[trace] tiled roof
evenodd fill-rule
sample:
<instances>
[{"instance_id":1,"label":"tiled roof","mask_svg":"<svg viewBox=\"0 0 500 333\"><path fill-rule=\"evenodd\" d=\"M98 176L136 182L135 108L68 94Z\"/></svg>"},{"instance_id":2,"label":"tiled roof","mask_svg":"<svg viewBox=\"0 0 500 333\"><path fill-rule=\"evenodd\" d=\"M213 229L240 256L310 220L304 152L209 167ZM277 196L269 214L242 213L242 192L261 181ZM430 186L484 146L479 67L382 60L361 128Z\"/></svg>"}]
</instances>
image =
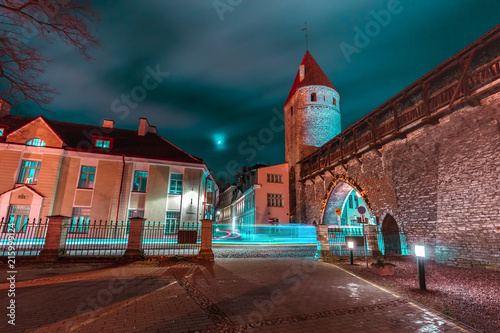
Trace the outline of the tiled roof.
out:
<instances>
[{"instance_id":1,"label":"tiled roof","mask_svg":"<svg viewBox=\"0 0 500 333\"><path fill-rule=\"evenodd\" d=\"M320 85L329 87L335 90L337 89L333 85L329 79L319 66L309 51L307 51L300 65L304 65L305 71L305 77L300 83L300 69L298 71L293 84L286 101L285 106L297 90L302 87L314 85Z\"/></svg>"},{"instance_id":2,"label":"tiled roof","mask_svg":"<svg viewBox=\"0 0 500 333\"><path fill-rule=\"evenodd\" d=\"M156 133L147 133L143 136L139 136L136 131L114 128L112 129L95 126L49 120L41 116L54 131L64 142L63 149L72 150L88 151L96 153L101 153L117 155L122 155L161 159L182 162L204 164L203 160L187 153L164 139ZM0 127L7 127L7 135L37 118L9 115L0 118ZM92 147L92 135L100 136L113 139L112 148L109 150L104 150ZM5 142L5 135L0 138L0 142Z\"/></svg>"}]
</instances>

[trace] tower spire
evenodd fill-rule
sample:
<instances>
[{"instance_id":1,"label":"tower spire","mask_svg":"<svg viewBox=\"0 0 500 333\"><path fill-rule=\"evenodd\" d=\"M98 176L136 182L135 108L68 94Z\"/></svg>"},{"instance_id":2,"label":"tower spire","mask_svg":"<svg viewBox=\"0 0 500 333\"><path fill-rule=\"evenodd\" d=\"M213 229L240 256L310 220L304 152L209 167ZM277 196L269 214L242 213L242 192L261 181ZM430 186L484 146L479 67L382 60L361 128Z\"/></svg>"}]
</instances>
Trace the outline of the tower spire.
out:
<instances>
[{"instance_id":1,"label":"tower spire","mask_svg":"<svg viewBox=\"0 0 500 333\"><path fill-rule=\"evenodd\" d=\"M305 31L306 47L306 51L308 51L308 41L307 26L307 22L305 22L305 27L301 30L304 31Z\"/></svg>"}]
</instances>

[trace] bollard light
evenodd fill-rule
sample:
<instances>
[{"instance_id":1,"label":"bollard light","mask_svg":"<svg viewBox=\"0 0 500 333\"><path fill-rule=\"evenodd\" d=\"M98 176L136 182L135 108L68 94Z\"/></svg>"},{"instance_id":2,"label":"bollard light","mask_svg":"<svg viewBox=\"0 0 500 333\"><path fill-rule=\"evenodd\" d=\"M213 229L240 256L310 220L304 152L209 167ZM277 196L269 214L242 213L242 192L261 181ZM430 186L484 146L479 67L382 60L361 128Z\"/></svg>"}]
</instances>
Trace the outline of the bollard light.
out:
<instances>
[{"instance_id":1,"label":"bollard light","mask_svg":"<svg viewBox=\"0 0 500 333\"><path fill-rule=\"evenodd\" d=\"M418 257L425 257L425 246L421 245L415 245L415 255Z\"/></svg>"},{"instance_id":2,"label":"bollard light","mask_svg":"<svg viewBox=\"0 0 500 333\"><path fill-rule=\"evenodd\" d=\"M353 265L353 253L354 243L353 241L349 241L347 242L350 253L350 265Z\"/></svg>"},{"instance_id":3,"label":"bollard light","mask_svg":"<svg viewBox=\"0 0 500 333\"><path fill-rule=\"evenodd\" d=\"M421 290L426 290L425 271L424 262L425 264L425 246L423 245L415 245L415 254L417 257L417 262L419 281L419 286Z\"/></svg>"}]
</instances>

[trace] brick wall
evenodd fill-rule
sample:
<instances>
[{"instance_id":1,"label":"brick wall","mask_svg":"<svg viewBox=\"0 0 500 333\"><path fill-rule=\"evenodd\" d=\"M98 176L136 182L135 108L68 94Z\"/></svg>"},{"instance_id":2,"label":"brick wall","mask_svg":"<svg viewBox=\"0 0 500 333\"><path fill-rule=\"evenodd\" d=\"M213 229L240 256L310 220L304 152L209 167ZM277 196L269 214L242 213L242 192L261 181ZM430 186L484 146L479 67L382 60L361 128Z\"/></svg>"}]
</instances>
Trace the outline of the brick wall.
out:
<instances>
[{"instance_id":1,"label":"brick wall","mask_svg":"<svg viewBox=\"0 0 500 333\"><path fill-rule=\"evenodd\" d=\"M379 217L381 222L388 213L393 216L401 229L406 233L410 247L417 242L428 244L431 258L446 264L500 269L500 96L499 92L481 101L481 106L463 108L443 117L438 125L427 125L409 134L406 138L390 142L380 149L382 157L372 150L360 157L362 164L352 159L346 165L347 171L338 165L332 174L345 174L355 180L367 194L372 206L371 214ZM321 203L326 190L333 178L331 174L327 173L320 177L299 184L297 210L302 222L311 223L321 217Z\"/></svg>"}]
</instances>

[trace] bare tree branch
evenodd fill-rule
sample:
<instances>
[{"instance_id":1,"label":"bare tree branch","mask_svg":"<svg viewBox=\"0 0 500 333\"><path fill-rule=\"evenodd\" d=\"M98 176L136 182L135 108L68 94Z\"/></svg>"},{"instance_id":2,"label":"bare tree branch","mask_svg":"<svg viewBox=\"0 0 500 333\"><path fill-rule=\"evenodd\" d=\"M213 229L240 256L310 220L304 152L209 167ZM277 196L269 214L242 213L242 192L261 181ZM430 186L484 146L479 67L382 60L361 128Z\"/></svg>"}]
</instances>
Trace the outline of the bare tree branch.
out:
<instances>
[{"instance_id":1,"label":"bare tree branch","mask_svg":"<svg viewBox=\"0 0 500 333\"><path fill-rule=\"evenodd\" d=\"M42 55L36 45L37 40L49 43L59 39L67 44L75 47L87 60L91 59L87 49L91 46L98 45L98 41L89 29L98 23L95 13L91 11L88 3L83 1L55 0L0 0L0 98L8 101L13 104L23 101L32 101L41 106L50 102L55 91L45 82L38 82L39 75L44 71L44 66L49 60Z\"/></svg>"}]
</instances>

